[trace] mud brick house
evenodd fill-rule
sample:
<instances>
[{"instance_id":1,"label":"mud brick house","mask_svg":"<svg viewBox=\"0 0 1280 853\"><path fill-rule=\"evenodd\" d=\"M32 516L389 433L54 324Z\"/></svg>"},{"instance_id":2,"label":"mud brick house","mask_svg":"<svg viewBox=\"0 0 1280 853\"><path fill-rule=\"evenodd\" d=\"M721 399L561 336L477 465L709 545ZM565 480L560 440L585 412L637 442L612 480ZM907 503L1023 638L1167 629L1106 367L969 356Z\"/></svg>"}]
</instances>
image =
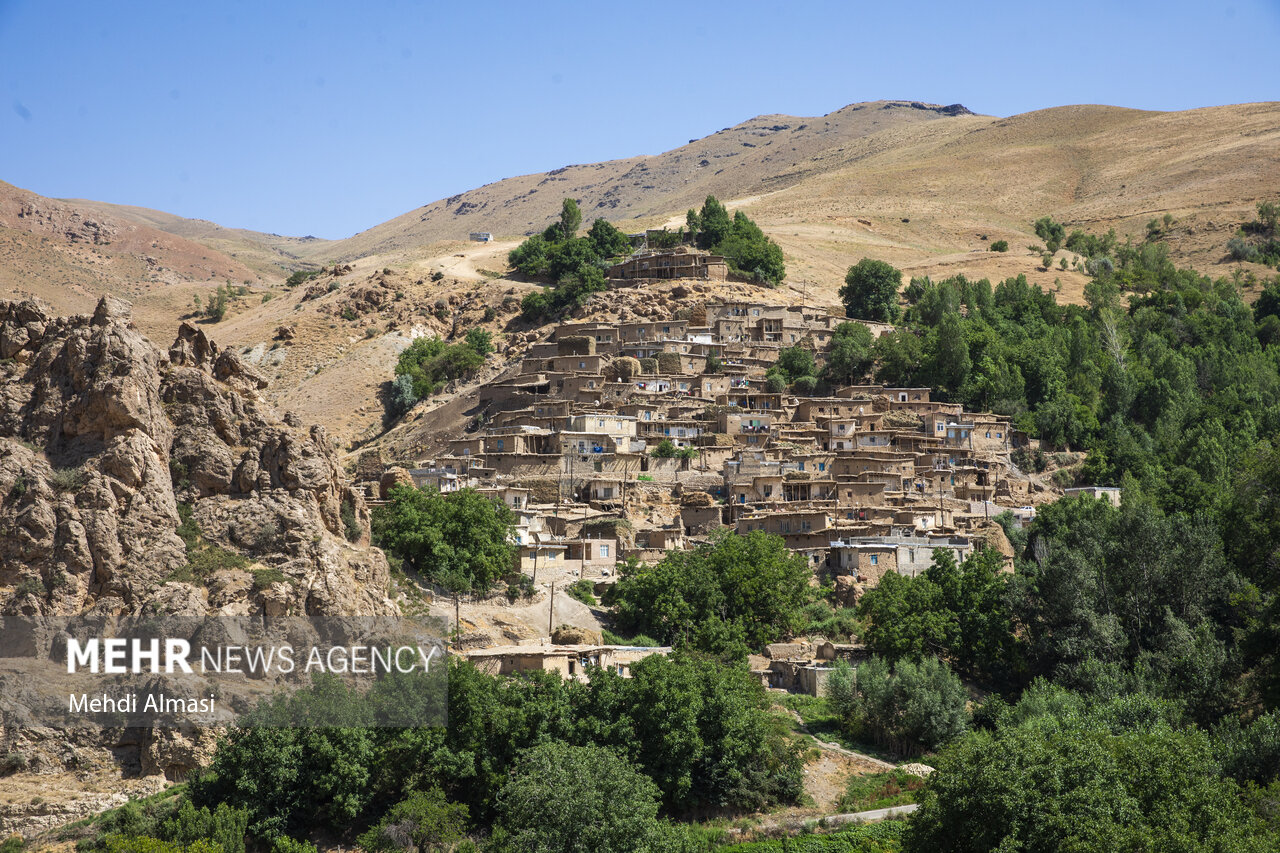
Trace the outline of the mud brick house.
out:
<instances>
[{"instance_id":1,"label":"mud brick house","mask_svg":"<svg viewBox=\"0 0 1280 853\"><path fill-rule=\"evenodd\" d=\"M638 252L621 263L609 268L606 275L610 280L631 281L640 280L693 279L724 281L728 278L728 265L723 257L682 246L667 250L651 250Z\"/></svg>"}]
</instances>

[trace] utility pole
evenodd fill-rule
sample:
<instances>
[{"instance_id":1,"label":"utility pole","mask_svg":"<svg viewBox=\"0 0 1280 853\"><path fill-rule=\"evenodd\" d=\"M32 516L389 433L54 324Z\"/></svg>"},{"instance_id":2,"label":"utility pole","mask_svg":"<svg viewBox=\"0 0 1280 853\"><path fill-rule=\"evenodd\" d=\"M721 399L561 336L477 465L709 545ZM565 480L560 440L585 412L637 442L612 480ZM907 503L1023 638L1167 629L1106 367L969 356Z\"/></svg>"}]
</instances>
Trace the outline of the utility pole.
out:
<instances>
[{"instance_id":1,"label":"utility pole","mask_svg":"<svg viewBox=\"0 0 1280 853\"><path fill-rule=\"evenodd\" d=\"M553 579L551 586L549 600L548 633L550 638L553 632L555 587L555 583Z\"/></svg>"}]
</instances>

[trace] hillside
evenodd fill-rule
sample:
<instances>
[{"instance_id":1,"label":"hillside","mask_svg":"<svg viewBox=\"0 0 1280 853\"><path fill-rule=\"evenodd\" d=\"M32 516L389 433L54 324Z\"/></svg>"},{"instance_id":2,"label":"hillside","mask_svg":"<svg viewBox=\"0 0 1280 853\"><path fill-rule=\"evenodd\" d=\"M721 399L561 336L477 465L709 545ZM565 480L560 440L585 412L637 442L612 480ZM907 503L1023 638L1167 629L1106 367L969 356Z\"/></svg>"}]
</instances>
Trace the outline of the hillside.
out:
<instances>
[{"instance_id":1,"label":"hillside","mask_svg":"<svg viewBox=\"0 0 1280 853\"><path fill-rule=\"evenodd\" d=\"M391 253L444 239L465 239L471 231L489 231L498 236L523 236L543 229L558 212L563 197L578 198L587 222L601 215L614 223L669 215L700 204L709 193L727 200L780 190L830 169L844 151L851 157L890 145L887 132L907 127L957 124L963 126L982 120L960 105L946 107L901 101L882 101L851 105L822 117L760 116L657 156L643 156L584 165L569 165L548 172L509 178L429 204L330 246L329 257L340 260Z\"/></svg>"},{"instance_id":2,"label":"hillside","mask_svg":"<svg viewBox=\"0 0 1280 853\"><path fill-rule=\"evenodd\" d=\"M506 179L430 204L339 242L261 234L150 210L84 201L55 201L0 183L0 293L42 298L59 312L86 312L106 292L130 299L139 329L162 341L193 304L226 280L249 287L220 324L206 324L208 333L264 368L272 401L328 426L340 442L371 438L380 430L379 387L389 378L395 355L414 335L460 333L483 322L505 346L534 333L511 308L533 285L506 276L505 254L528 232L539 231L557 215L563 197L579 198L586 223L602 215L626 230L683 224L685 210L712 194L749 213L785 251L790 282L767 298L835 307L845 269L864 255L888 260L910 276L1026 277L1066 301L1081 301L1086 277L1075 270L1042 269L1031 222L1046 213L1073 228L1143 239L1147 221L1170 213L1174 223L1161 234L1176 263L1213 275L1270 274L1264 267L1226 262L1225 243L1259 200L1280 194L1280 103L1246 104L1164 114L1097 105L1061 107L1004 118L903 101L855 104L821 117L761 116L662 154L583 165ZM338 264L341 272L324 276L325 292L281 287L289 271ZM468 231L494 232L493 244L465 243ZM988 251L1001 238L1012 247L1005 254ZM294 328L288 339L276 335L282 325Z\"/></svg>"}]
</instances>

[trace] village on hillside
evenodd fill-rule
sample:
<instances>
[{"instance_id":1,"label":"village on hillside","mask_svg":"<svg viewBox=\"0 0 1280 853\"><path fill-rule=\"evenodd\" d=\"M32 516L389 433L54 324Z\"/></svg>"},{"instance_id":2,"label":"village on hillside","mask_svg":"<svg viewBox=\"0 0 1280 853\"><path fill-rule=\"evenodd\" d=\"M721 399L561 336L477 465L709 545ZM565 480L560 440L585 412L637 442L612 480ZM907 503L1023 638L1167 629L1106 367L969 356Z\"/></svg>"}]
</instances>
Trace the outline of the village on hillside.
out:
<instances>
[{"instance_id":1,"label":"village on hillside","mask_svg":"<svg viewBox=\"0 0 1280 853\"><path fill-rule=\"evenodd\" d=\"M836 603L851 607L889 571L913 577L928 569L938 548L961 561L984 544L1000 551L1010 572L1014 553L996 517L1005 512L1019 528L1034 517L1036 504L1059 497L1062 491L1020 470L1013 457L1038 445L1006 417L932 399L930 389L853 385L832 388L823 396L796 395L765 376L785 350L796 347L823 354L839 324L851 321L820 308L719 299L661 317L559 322L497 378L483 385L467 433L447 439L447 452L393 465L374 449L361 455L355 477L371 505L380 506L399 483L450 493L469 488L505 503L515 516L519 571L552 598L572 582L590 581L598 594L616 579L619 561L656 562L668 551L696 548L720 530L768 532L808 559L816 583L833 584ZM461 641L462 653L500 673L549 668L567 677L584 677L589 663L626 671L627 664L650 651L605 646L597 638L557 633L548 623L549 638L510 645L482 632ZM724 279L723 259L685 247L657 251L642 249L609 271L614 288ZM764 649L751 662L766 685L817 693L824 662L863 655L861 647L801 642ZM856 320L876 337L894 330L889 324ZM1084 490L1118 504L1118 489L1094 488Z\"/></svg>"}]
</instances>

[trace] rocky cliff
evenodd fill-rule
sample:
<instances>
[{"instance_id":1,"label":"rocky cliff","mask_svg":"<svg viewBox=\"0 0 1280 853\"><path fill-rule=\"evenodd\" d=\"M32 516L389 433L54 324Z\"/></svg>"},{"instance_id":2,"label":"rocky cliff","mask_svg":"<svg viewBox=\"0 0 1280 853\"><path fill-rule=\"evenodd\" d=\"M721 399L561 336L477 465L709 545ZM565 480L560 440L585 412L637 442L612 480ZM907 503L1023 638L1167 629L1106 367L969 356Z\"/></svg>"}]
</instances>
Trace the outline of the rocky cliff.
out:
<instances>
[{"instance_id":1,"label":"rocky cliff","mask_svg":"<svg viewBox=\"0 0 1280 853\"><path fill-rule=\"evenodd\" d=\"M322 427L305 428L291 415L278 416L259 394L266 383L229 350L221 350L197 327L185 322L166 353L133 328L127 303L104 297L92 316L54 317L37 303L0 301L0 660L59 660L69 637L120 636L136 630L233 638L246 622L285 638L340 643L394 629L400 613L388 595L389 569L382 552L368 546L369 516L361 496L349 487ZM198 761L199 742L174 748L174 733L62 732L13 726L6 729L0 751L20 751L29 771L56 771L87 759L84 750L124 750L137 772L180 776ZM20 685L20 667L0 674L5 693Z\"/></svg>"}]
</instances>

